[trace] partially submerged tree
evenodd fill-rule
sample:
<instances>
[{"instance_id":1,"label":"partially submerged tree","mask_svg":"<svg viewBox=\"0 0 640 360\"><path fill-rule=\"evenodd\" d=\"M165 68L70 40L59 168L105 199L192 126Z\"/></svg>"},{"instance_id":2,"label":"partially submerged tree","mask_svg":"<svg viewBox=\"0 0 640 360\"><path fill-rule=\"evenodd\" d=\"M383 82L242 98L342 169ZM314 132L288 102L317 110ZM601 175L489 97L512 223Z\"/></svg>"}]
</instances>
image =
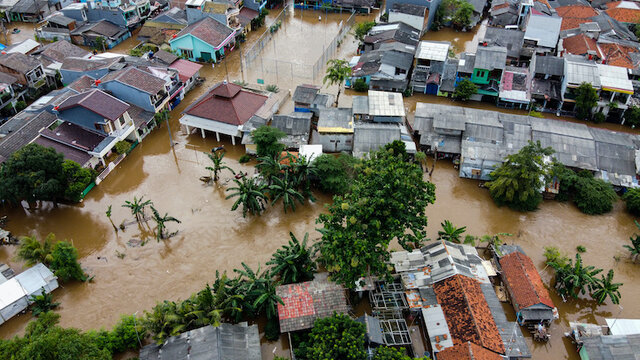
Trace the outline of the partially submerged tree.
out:
<instances>
[{"instance_id":1,"label":"partially submerged tree","mask_svg":"<svg viewBox=\"0 0 640 360\"><path fill-rule=\"evenodd\" d=\"M631 245L623 245L623 247L627 249L630 253L630 258L631 256L632 261L637 262L640 257L640 236L636 233L634 233L629 239L631 243ZM640 225L637 221L633 220L637 228L640 229Z\"/></svg>"},{"instance_id":2,"label":"partially submerged tree","mask_svg":"<svg viewBox=\"0 0 640 360\"><path fill-rule=\"evenodd\" d=\"M166 233L166 223L171 222L181 223L182 222L174 217L170 216L166 212L163 216L151 205L152 215L153 213L153 219L156 223L156 239L158 242L162 239L165 239L171 235Z\"/></svg>"},{"instance_id":3,"label":"partially submerged tree","mask_svg":"<svg viewBox=\"0 0 640 360\"><path fill-rule=\"evenodd\" d=\"M590 171L584 170L578 173L574 184L573 199L577 207L584 213L592 215L597 215L609 212L613 209L613 204L618 198L611 184L601 179L596 179Z\"/></svg>"},{"instance_id":4,"label":"partially submerged tree","mask_svg":"<svg viewBox=\"0 0 640 360\"><path fill-rule=\"evenodd\" d=\"M599 279L594 286L594 290L591 296L600 304L604 303L604 302L608 296L614 304L619 304L620 298L621 297L619 289L623 284L621 283L614 283L613 281L614 273L613 269L610 269L605 277L603 274L600 279Z\"/></svg>"},{"instance_id":5,"label":"partially submerged tree","mask_svg":"<svg viewBox=\"0 0 640 360\"><path fill-rule=\"evenodd\" d=\"M348 191L356 171L356 166L360 161L349 154L343 153L337 157L330 154L323 154L315 158L313 162L316 169L317 177L316 186L322 191L326 193L339 194L343 194Z\"/></svg>"},{"instance_id":6,"label":"partially submerged tree","mask_svg":"<svg viewBox=\"0 0 640 360\"><path fill-rule=\"evenodd\" d=\"M437 27L450 23L455 27L459 29L465 29L471 25L471 19L473 15L474 8L467 0L443 0L436 11L435 20L434 22Z\"/></svg>"},{"instance_id":7,"label":"partially submerged tree","mask_svg":"<svg viewBox=\"0 0 640 360\"><path fill-rule=\"evenodd\" d=\"M131 213L135 218L138 223L142 223L142 220L146 219L145 210L147 206L152 206L153 204L151 200L144 200L144 196L141 196L138 200L138 198L134 196L133 201L127 201L121 206L130 209Z\"/></svg>"},{"instance_id":8,"label":"partially submerged tree","mask_svg":"<svg viewBox=\"0 0 640 360\"><path fill-rule=\"evenodd\" d=\"M265 185L259 185L254 178L243 177L239 180L233 179L237 186L226 189L232 193L226 197L226 199L237 198L232 206L231 210L234 211L241 205L244 218L248 212L252 215L260 215L263 210L265 209L266 197L264 193L265 189Z\"/></svg>"},{"instance_id":9,"label":"partially submerged tree","mask_svg":"<svg viewBox=\"0 0 640 360\"><path fill-rule=\"evenodd\" d=\"M356 40L358 40L360 43L363 42L365 37L371 29L372 28L376 25L376 21L364 21L366 22L357 23L354 28L354 32L353 34Z\"/></svg>"},{"instance_id":10,"label":"partially submerged tree","mask_svg":"<svg viewBox=\"0 0 640 360\"><path fill-rule=\"evenodd\" d=\"M70 242L64 241L60 241L55 244L52 254L51 268L59 279L64 282L71 280L86 281L88 277L82 269L78 260L78 251Z\"/></svg>"},{"instance_id":11,"label":"partially submerged tree","mask_svg":"<svg viewBox=\"0 0 640 360\"><path fill-rule=\"evenodd\" d=\"M29 300L33 303L32 308L32 312L33 316L37 317L41 314L51 311L58 307L61 304L58 302L53 302L53 297L51 293L46 293L43 288L41 294L37 295L32 295Z\"/></svg>"},{"instance_id":12,"label":"partially submerged tree","mask_svg":"<svg viewBox=\"0 0 640 360\"><path fill-rule=\"evenodd\" d=\"M441 222L442 230L438 230L438 240L444 240L453 242L460 243L462 234L466 231L466 226L461 227L457 227L452 224L449 220L445 220L442 224Z\"/></svg>"},{"instance_id":13,"label":"partially submerged tree","mask_svg":"<svg viewBox=\"0 0 640 360\"><path fill-rule=\"evenodd\" d=\"M326 74L323 79L323 84L336 85L338 86L338 91L335 102L335 105L337 108L342 85L349 76L351 76L352 71L347 61L338 59L332 59L327 62L328 66L326 70Z\"/></svg>"},{"instance_id":14,"label":"partially submerged tree","mask_svg":"<svg viewBox=\"0 0 640 360\"><path fill-rule=\"evenodd\" d=\"M631 188L626 191L622 197L623 200L625 200L627 210L632 214L636 216L640 216L640 188Z\"/></svg>"},{"instance_id":15,"label":"partially submerged tree","mask_svg":"<svg viewBox=\"0 0 640 360\"><path fill-rule=\"evenodd\" d=\"M458 84L455 89L453 96L459 100L466 101L470 99L473 95L477 93L478 89L477 85L471 81L467 79L462 79Z\"/></svg>"},{"instance_id":16,"label":"partially submerged tree","mask_svg":"<svg viewBox=\"0 0 640 360\"><path fill-rule=\"evenodd\" d=\"M236 174L230 167L225 164L223 160L225 155L225 151L217 151L211 152L205 154L209 157L213 164L213 166L207 166L206 169L214 173L214 177L213 178L214 182L217 182L219 178L219 173L223 170L229 170L232 174Z\"/></svg>"},{"instance_id":17,"label":"partially submerged tree","mask_svg":"<svg viewBox=\"0 0 640 360\"><path fill-rule=\"evenodd\" d=\"M554 261L548 262L548 265L552 267L555 271L555 287L561 295L577 299L580 294L585 294L587 290L591 292L595 289L598 281L596 275L603 271L590 265L584 265L580 254L576 252L575 259L575 263L569 259L568 264L563 265Z\"/></svg>"},{"instance_id":18,"label":"partially submerged tree","mask_svg":"<svg viewBox=\"0 0 640 360\"><path fill-rule=\"evenodd\" d=\"M575 100L576 115L579 119L586 120L591 120L593 115L593 108L597 105L598 97L597 93L595 89L590 83L584 82L575 90L576 99Z\"/></svg>"},{"instance_id":19,"label":"partially submerged tree","mask_svg":"<svg viewBox=\"0 0 640 360\"><path fill-rule=\"evenodd\" d=\"M41 243L35 236L26 236L21 238L17 254L17 257L25 262L27 266L32 266L38 263L42 263L48 265L53 261L52 254L53 248L56 242L54 233L49 233Z\"/></svg>"},{"instance_id":20,"label":"partially submerged tree","mask_svg":"<svg viewBox=\"0 0 640 360\"><path fill-rule=\"evenodd\" d=\"M435 186L423 180L420 168L415 164L403 160L401 155L396 155L385 149L371 154L369 159L364 160L361 171L357 174L352 184L351 191L342 196L336 196L333 203L328 208L328 213L321 214L317 222L323 226L319 230L323 236L319 246L321 255L319 260L331 274L332 279L348 288L354 288L358 279L364 276L371 275L383 277L390 273L386 263L389 258L388 246L394 238L406 249L421 246L426 236L427 218L424 211L427 205L435 202Z\"/></svg>"},{"instance_id":21,"label":"partially submerged tree","mask_svg":"<svg viewBox=\"0 0 640 360\"><path fill-rule=\"evenodd\" d=\"M550 178L551 163L545 160L545 156L549 156L553 154L553 149L549 147L543 148L538 140L537 142L530 142L517 153L507 156L502 164L495 170L491 174L491 181L486 184L492 197L498 206L506 205L518 211L534 211L542 200L541 192Z\"/></svg>"},{"instance_id":22,"label":"partially submerged tree","mask_svg":"<svg viewBox=\"0 0 640 360\"><path fill-rule=\"evenodd\" d=\"M268 191L271 198L271 204L272 206L280 200L283 202L285 214L288 208L295 212L296 208L296 201L303 205L304 197L301 193L297 191L297 184L289 178L288 172L285 172L284 177L274 177L272 185L269 186Z\"/></svg>"},{"instance_id":23,"label":"partially submerged tree","mask_svg":"<svg viewBox=\"0 0 640 360\"><path fill-rule=\"evenodd\" d=\"M271 276L279 278L283 284L289 284L313 280L316 269L316 265L312 258L312 250L307 245L309 233L305 233L302 243L297 239L294 234L290 232L290 239L287 245L284 245L273 254L271 258L265 265L272 265L271 272Z\"/></svg>"},{"instance_id":24,"label":"partially submerged tree","mask_svg":"<svg viewBox=\"0 0 640 360\"><path fill-rule=\"evenodd\" d=\"M277 128L268 126L265 125L253 130L251 134L253 142L256 144L256 148L257 156L260 157L268 156L273 158L279 155L284 148L283 144L279 143L280 139L286 136L286 134Z\"/></svg>"}]
</instances>

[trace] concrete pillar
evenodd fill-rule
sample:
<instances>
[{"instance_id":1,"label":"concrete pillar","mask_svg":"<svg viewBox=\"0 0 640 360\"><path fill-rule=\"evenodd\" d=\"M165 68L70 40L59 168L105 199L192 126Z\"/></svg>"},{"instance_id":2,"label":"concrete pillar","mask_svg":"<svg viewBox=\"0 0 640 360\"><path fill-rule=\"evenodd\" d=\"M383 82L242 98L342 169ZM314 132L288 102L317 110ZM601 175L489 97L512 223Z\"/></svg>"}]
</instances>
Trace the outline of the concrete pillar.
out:
<instances>
[{"instance_id":1,"label":"concrete pillar","mask_svg":"<svg viewBox=\"0 0 640 360\"><path fill-rule=\"evenodd\" d=\"M202 138L205 138L205 131L202 127L201 129L201 134Z\"/></svg>"},{"instance_id":2,"label":"concrete pillar","mask_svg":"<svg viewBox=\"0 0 640 360\"><path fill-rule=\"evenodd\" d=\"M187 135L191 134L190 133L190 129L188 125L185 125L185 127Z\"/></svg>"},{"instance_id":3,"label":"concrete pillar","mask_svg":"<svg viewBox=\"0 0 640 360\"><path fill-rule=\"evenodd\" d=\"M103 157L100 157L100 161L102 165L106 168L106 163Z\"/></svg>"},{"instance_id":4,"label":"concrete pillar","mask_svg":"<svg viewBox=\"0 0 640 360\"><path fill-rule=\"evenodd\" d=\"M232 146L233 144L235 147L235 136L232 135L231 138L232 142Z\"/></svg>"},{"instance_id":5,"label":"concrete pillar","mask_svg":"<svg viewBox=\"0 0 640 360\"><path fill-rule=\"evenodd\" d=\"M216 138L218 142L220 141L220 137L218 132L214 133L216 134Z\"/></svg>"}]
</instances>

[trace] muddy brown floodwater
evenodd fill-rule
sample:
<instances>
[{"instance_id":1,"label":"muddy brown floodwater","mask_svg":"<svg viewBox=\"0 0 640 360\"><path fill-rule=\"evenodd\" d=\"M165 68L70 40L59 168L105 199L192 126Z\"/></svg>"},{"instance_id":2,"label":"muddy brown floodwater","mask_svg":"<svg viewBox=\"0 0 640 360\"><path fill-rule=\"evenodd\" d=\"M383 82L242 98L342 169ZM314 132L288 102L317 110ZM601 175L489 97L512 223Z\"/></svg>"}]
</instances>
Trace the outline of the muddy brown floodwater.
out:
<instances>
[{"instance_id":1,"label":"muddy brown floodwater","mask_svg":"<svg viewBox=\"0 0 640 360\"><path fill-rule=\"evenodd\" d=\"M200 73L207 79L206 84L193 90L170 117L175 146L171 149L166 125L148 136L105 181L91 191L83 203L75 206L44 206L36 210L0 209L0 214L9 216L8 229L17 235L35 235L41 238L52 232L60 239L69 239L78 248L83 266L96 280L86 284L66 284L54 292L55 301L63 303L59 309L62 325L87 329L113 326L121 314L142 313L159 301L184 299L214 280L215 270L230 271L244 262L253 267L264 264L275 250L287 241L289 230L299 235L310 231L312 239L317 239L315 220L330 198L320 195L317 202L300 207L295 213L284 213L281 207L269 208L263 216L243 218L240 213L230 211L232 200L225 200L225 188L230 181L229 174L224 174L219 184L206 187L198 179L206 174L207 159L203 153L223 143L228 151L225 160L236 171L253 172L252 164L241 165L237 161L244 151L241 146L232 146L228 138L219 143L212 134L204 139L197 135L188 136L180 131L178 120L180 112L212 84L225 78L228 71L231 80L242 78L238 50L226 58L227 65L205 66ZM563 302L553 294L561 318L552 328L552 340L546 344L530 344L535 359L578 359L574 347L561 337L571 320L604 323L604 317L640 318L640 287L637 282L638 267L630 263L622 246L635 229L633 218L626 213L622 202L617 203L611 214L587 217L570 204L547 201L535 212L523 214L495 206L486 190L478 187L477 181L461 179L449 162L438 162L432 180L436 185L436 203L428 208L429 221L428 234L435 239L440 222L447 218L458 226L467 226L469 233L477 235L507 232L514 235L506 240L521 245L536 264L547 282L552 274L543 268L543 246L556 246L573 256L577 245L586 246L585 262L604 269L615 268L616 281L623 282L621 306L609 305L596 306L588 301ZM129 247L128 241L150 235L149 230L132 225L116 234L105 215L108 206L113 205L113 222L132 221L132 216L120 205L134 196L149 198L161 212L166 212L182 220L182 224L169 224L169 231L180 230L174 238L158 243L152 239L143 247ZM326 25L328 33L337 29L337 24L347 15L331 14L324 25L319 24L317 12L305 11L302 15L296 12L287 17L282 32L314 30L306 42L277 41L275 52L279 59L298 59L313 63L320 47L332 38L321 33ZM6 339L22 332L31 315L15 317L0 327L0 336ZM15 260L15 247L0 247L0 260L20 271L22 265ZM282 90L303 82L321 84L321 80L283 78L277 82ZM354 54L356 44L349 36L335 57L346 58ZM407 107L413 110L416 101L433 102L450 101L436 97L416 96L407 99ZM267 343L263 344L263 359L272 359L272 353L287 354L282 348ZM447 31L433 35L447 41L458 33ZM260 33L250 33L244 50L257 40ZM351 104L349 93L341 98L341 106ZM126 255L118 259L116 251ZM357 17L361 22L369 17ZM289 103L284 111L292 110Z\"/></svg>"}]
</instances>

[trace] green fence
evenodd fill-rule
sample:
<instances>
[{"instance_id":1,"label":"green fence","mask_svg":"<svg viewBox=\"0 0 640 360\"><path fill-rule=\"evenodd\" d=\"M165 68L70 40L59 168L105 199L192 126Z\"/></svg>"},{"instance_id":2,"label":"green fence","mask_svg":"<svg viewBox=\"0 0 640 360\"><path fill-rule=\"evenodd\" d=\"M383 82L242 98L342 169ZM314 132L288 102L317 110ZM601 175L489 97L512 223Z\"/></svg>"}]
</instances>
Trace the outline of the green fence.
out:
<instances>
[{"instance_id":1,"label":"green fence","mask_svg":"<svg viewBox=\"0 0 640 360\"><path fill-rule=\"evenodd\" d=\"M85 197L96 184L94 183L96 182L92 182L82 193L81 198L84 199Z\"/></svg>"}]
</instances>

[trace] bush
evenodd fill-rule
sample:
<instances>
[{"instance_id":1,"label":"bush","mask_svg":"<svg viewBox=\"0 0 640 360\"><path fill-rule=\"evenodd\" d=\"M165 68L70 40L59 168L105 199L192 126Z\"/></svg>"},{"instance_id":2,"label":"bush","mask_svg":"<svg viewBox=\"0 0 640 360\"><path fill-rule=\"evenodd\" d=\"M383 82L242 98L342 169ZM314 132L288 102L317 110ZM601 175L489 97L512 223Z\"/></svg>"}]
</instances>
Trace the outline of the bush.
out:
<instances>
[{"instance_id":1,"label":"bush","mask_svg":"<svg viewBox=\"0 0 640 360\"><path fill-rule=\"evenodd\" d=\"M279 89L277 85L273 84L266 86L266 90L270 92L277 93L279 92Z\"/></svg>"},{"instance_id":2,"label":"bush","mask_svg":"<svg viewBox=\"0 0 640 360\"><path fill-rule=\"evenodd\" d=\"M316 320L309 337L308 359L366 359L365 340L365 335L366 329L365 325L355 321L345 314L334 314L334 316Z\"/></svg>"},{"instance_id":3,"label":"bush","mask_svg":"<svg viewBox=\"0 0 640 360\"><path fill-rule=\"evenodd\" d=\"M594 115L593 120L594 123L602 123L605 121L606 117L603 112L599 112Z\"/></svg>"},{"instance_id":4,"label":"bush","mask_svg":"<svg viewBox=\"0 0 640 360\"><path fill-rule=\"evenodd\" d=\"M61 241L56 243L51 254L52 256L51 269L54 270L55 275L63 282L71 280L76 280L85 281L87 278L78 261L78 253L76 248L70 243L66 241Z\"/></svg>"},{"instance_id":5,"label":"bush","mask_svg":"<svg viewBox=\"0 0 640 360\"><path fill-rule=\"evenodd\" d=\"M92 169L79 167L80 165L70 160L65 160L62 165L63 167L63 171L67 181L67 187L64 196L67 200L74 202L79 202L82 198L82 193L95 179L97 175L96 171Z\"/></svg>"},{"instance_id":6,"label":"bush","mask_svg":"<svg viewBox=\"0 0 640 360\"><path fill-rule=\"evenodd\" d=\"M276 318L271 320L268 320L265 327L265 338L269 341L276 341L279 339L280 335L279 327L279 323Z\"/></svg>"},{"instance_id":7,"label":"bush","mask_svg":"<svg viewBox=\"0 0 640 360\"><path fill-rule=\"evenodd\" d=\"M27 107L27 105L25 101L17 101L14 106L14 107L17 113L23 110Z\"/></svg>"},{"instance_id":8,"label":"bush","mask_svg":"<svg viewBox=\"0 0 640 360\"><path fill-rule=\"evenodd\" d=\"M470 99L472 95L478 92L478 86L469 80L464 78L456 87L454 93L454 97L460 100L466 101Z\"/></svg>"},{"instance_id":9,"label":"bush","mask_svg":"<svg viewBox=\"0 0 640 360\"><path fill-rule=\"evenodd\" d=\"M625 200L627 209L632 215L640 216L640 188L631 188L626 191L622 198Z\"/></svg>"},{"instance_id":10,"label":"bush","mask_svg":"<svg viewBox=\"0 0 640 360\"><path fill-rule=\"evenodd\" d=\"M124 140L117 142L114 147L115 152L119 154L123 154L127 152L131 147L131 144L128 142Z\"/></svg>"},{"instance_id":11,"label":"bush","mask_svg":"<svg viewBox=\"0 0 640 360\"><path fill-rule=\"evenodd\" d=\"M243 154L239 159L239 163L243 164L247 163L251 161L251 156L247 154Z\"/></svg>"},{"instance_id":12,"label":"bush","mask_svg":"<svg viewBox=\"0 0 640 360\"><path fill-rule=\"evenodd\" d=\"M611 211L614 203L618 197L610 183L608 183L601 179L595 179L590 171L584 170L577 174L577 180L575 186L574 201L577 207L584 213L592 215L597 215L606 213Z\"/></svg>"},{"instance_id":13,"label":"bush","mask_svg":"<svg viewBox=\"0 0 640 360\"><path fill-rule=\"evenodd\" d=\"M359 79L356 79L353 85L353 90L359 92L366 92L369 88L369 86L364 79L361 78L357 78Z\"/></svg>"}]
</instances>

